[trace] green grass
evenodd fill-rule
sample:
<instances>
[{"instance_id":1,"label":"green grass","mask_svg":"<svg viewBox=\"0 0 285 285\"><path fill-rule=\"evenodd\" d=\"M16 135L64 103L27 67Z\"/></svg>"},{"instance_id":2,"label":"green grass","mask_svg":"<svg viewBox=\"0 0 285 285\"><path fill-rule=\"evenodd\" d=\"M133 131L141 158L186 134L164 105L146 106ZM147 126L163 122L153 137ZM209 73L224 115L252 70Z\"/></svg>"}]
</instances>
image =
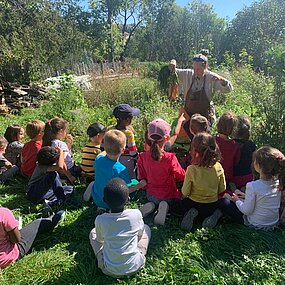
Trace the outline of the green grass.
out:
<instances>
[{"instance_id":1,"label":"green grass","mask_svg":"<svg viewBox=\"0 0 285 285\"><path fill-rule=\"evenodd\" d=\"M82 195L85 189L85 185L76 186L74 200L82 206L76 210L67 208L66 220L50 234L40 237L35 243L32 252L19 261L5 269L0 271L0 285L21 284L96 284L100 285L119 284L251 284L285 284L285 249L284 245L285 233L284 229L278 229L272 232L256 231L241 225L235 224L225 219L215 229L201 229L201 225L197 224L189 234L179 229L180 219L173 217L169 218L164 227L153 226L150 220L146 221L151 224L152 234L145 267L138 273L131 277L120 280L113 279L104 275L97 267L96 261L88 238L90 230L94 227L94 221L96 216L94 206L82 201ZM155 91L155 82L150 80L134 79L102 86L103 94L88 94L89 109L79 113L70 124L70 129L75 136L76 159L80 159L80 149L86 140L84 136L87 127L90 122L99 121L108 125L113 121L110 117L112 106L120 102L129 102L134 106L141 108L142 114L139 118L135 118L133 124L136 131L137 142L140 147L146 123L155 117L162 117L170 122L177 114L178 105L172 106ZM25 224L41 216L41 211L29 203L25 196L26 182L20 177L6 185L0 185L0 206L10 208L16 216L22 215ZM48 107L50 113L45 113L43 108L32 110L23 110L20 116L12 116L5 118L0 118L0 129L2 134L8 124L17 123L24 125L31 119L48 119L53 108ZM234 109L238 114L244 113L244 99L239 100L240 93L235 92L235 101L241 105L221 102L217 113ZM116 90L111 98L107 89ZM134 202L129 206L137 208L138 203ZM66 92L63 98L69 99Z\"/></svg>"},{"instance_id":2,"label":"green grass","mask_svg":"<svg viewBox=\"0 0 285 285\"><path fill-rule=\"evenodd\" d=\"M285 279L285 250L284 243L285 233L281 228L272 232L257 231L241 225L233 224L228 220L224 220L214 229L204 229L197 223L190 234L179 229L180 219L171 216L164 227L158 226L153 226L149 220L152 230L152 236L148 252L146 265L139 273L126 279L118 280L103 275L97 267L95 258L88 237L90 231L93 227L96 215L93 205L82 201L82 195L85 189L83 185L76 188L74 200L83 206L76 210L67 209L66 219L51 234L40 237L35 243L32 253L5 269L0 271L0 284L112 284L282 284ZM40 216L40 212L26 200L23 186L25 183L20 177L6 186L0 186L0 204L13 210L15 216L22 215L24 219L24 224ZM135 202L129 206L136 207Z\"/></svg>"}]
</instances>

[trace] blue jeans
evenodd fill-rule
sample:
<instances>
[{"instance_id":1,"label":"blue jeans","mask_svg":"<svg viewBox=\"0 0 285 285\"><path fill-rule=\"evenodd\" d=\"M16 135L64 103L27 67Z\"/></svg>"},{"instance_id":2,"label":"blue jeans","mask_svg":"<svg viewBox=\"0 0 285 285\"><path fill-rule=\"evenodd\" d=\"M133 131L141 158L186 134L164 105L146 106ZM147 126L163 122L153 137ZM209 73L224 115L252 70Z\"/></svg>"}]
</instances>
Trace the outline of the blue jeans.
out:
<instances>
[{"instance_id":1,"label":"blue jeans","mask_svg":"<svg viewBox=\"0 0 285 285\"><path fill-rule=\"evenodd\" d=\"M27 194L28 198L32 203L37 204L42 203L43 200L47 192L52 192L49 190L52 190L57 200L65 200L66 196L66 193L71 194L73 190L72 186L63 186L60 179L59 174L56 172L47 172L42 178L42 179L35 183L29 186Z\"/></svg>"},{"instance_id":2,"label":"blue jeans","mask_svg":"<svg viewBox=\"0 0 285 285\"><path fill-rule=\"evenodd\" d=\"M223 214L230 217L231 218L236 222L242 224L244 224L243 213L237 208L236 204L228 199L224 198L223 198L219 200L219 207Z\"/></svg>"}]
</instances>

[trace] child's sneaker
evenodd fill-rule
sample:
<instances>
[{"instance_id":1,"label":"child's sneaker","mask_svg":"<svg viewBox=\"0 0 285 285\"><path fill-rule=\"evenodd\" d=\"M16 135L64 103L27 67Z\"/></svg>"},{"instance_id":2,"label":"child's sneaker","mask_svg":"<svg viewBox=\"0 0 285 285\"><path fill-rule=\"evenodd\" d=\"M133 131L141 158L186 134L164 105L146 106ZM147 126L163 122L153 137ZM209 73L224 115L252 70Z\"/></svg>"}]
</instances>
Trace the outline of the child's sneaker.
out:
<instances>
[{"instance_id":1,"label":"child's sneaker","mask_svg":"<svg viewBox=\"0 0 285 285\"><path fill-rule=\"evenodd\" d=\"M147 216L152 213L155 209L155 204L152 202L148 202L142 206L139 210L141 211L142 215L143 218Z\"/></svg>"},{"instance_id":2,"label":"child's sneaker","mask_svg":"<svg viewBox=\"0 0 285 285\"><path fill-rule=\"evenodd\" d=\"M109 212L107 209L99 207L97 207L96 212L97 215L101 215L105 213Z\"/></svg>"},{"instance_id":3,"label":"child's sneaker","mask_svg":"<svg viewBox=\"0 0 285 285\"><path fill-rule=\"evenodd\" d=\"M63 210L61 210L57 212L53 215L52 220L55 226L62 222L64 220L66 212Z\"/></svg>"},{"instance_id":4,"label":"child's sneaker","mask_svg":"<svg viewBox=\"0 0 285 285\"><path fill-rule=\"evenodd\" d=\"M193 227L193 223L194 219L198 216L198 212L195 208L191 208L184 216L181 223L181 227L182 229L187 231L191 231L192 227Z\"/></svg>"},{"instance_id":5,"label":"child's sneaker","mask_svg":"<svg viewBox=\"0 0 285 285\"><path fill-rule=\"evenodd\" d=\"M91 197L92 188L94 183L94 181L90 183L85 191L83 195L83 200L87 202L90 201Z\"/></svg>"},{"instance_id":6,"label":"child's sneaker","mask_svg":"<svg viewBox=\"0 0 285 285\"><path fill-rule=\"evenodd\" d=\"M169 208L169 206L167 202L166 201L162 201L159 203L158 210L158 211L155 217L154 218L154 224L160 225L164 225L165 223L166 218Z\"/></svg>"},{"instance_id":7,"label":"child's sneaker","mask_svg":"<svg viewBox=\"0 0 285 285\"><path fill-rule=\"evenodd\" d=\"M222 210L216 209L212 215L204 219L204 221L202 223L202 227L207 228L213 228L217 225L218 221L223 215L221 211Z\"/></svg>"},{"instance_id":8,"label":"child's sneaker","mask_svg":"<svg viewBox=\"0 0 285 285\"><path fill-rule=\"evenodd\" d=\"M50 201L45 199L43 203L42 215L45 217L47 217L53 214L54 214L54 213L50 205Z\"/></svg>"}]
</instances>

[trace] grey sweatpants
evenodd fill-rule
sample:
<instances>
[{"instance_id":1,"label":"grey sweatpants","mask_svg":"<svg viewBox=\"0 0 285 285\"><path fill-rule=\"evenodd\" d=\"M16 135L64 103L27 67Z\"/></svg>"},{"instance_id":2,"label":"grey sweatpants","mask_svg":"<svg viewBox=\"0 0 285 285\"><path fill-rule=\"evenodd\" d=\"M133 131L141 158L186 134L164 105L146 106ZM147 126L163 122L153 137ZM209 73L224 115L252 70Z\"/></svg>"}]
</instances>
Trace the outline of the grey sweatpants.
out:
<instances>
[{"instance_id":1,"label":"grey sweatpants","mask_svg":"<svg viewBox=\"0 0 285 285\"><path fill-rule=\"evenodd\" d=\"M123 276L118 276L111 273L106 269L104 265L103 248L104 243L98 242L96 238L96 228L93 228L91 231L89 236L90 242L98 262L98 268L100 268L104 274L105 274L114 278L120 278L125 276L121 275ZM143 234L138 242L138 247L141 253L145 256L147 252L148 247L151 236L151 230L148 225L145 224ZM136 272L132 272L132 274L134 273Z\"/></svg>"}]
</instances>

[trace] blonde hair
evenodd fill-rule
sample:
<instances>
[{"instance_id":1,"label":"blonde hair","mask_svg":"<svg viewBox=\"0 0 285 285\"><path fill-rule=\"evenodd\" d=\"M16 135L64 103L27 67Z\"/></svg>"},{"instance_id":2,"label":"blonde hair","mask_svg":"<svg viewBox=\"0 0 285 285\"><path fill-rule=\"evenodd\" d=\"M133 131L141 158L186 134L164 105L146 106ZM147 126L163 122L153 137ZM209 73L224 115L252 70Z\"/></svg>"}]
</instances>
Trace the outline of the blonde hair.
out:
<instances>
[{"instance_id":1,"label":"blonde hair","mask_svg":"<svg viewBox=\"0 0 285 285\"><path fill-rule=\"evenodd\" d=\"M26 127L26 132L28 136L30 139L34 139L44 128L45 127L45 123L43 121L39 120L34 120L30 122L29 122Z\"/></svg>"},{"instance_id":2,"label":"blonde hair","mask_svg":"<svg viewBox=\"0 0 285 285\"><path fill-rule=\"evenodd\" d=\"M0 137L0 148L1 150L6 148L8 144L8 142L5 137L1 136Z\"/></svg>"},{"instance_id":3,"label":"blonde hair","mask_svg":"<svg viewBox=\"0 0 285 285\"><path fill-rule=\"evenodd\" d=\"M112 155L119 155L125 147L126 145L126 137L124 133L118 130L108 130L104 136L104 148L107 154Z\"/></svg>"}]
</instances>

